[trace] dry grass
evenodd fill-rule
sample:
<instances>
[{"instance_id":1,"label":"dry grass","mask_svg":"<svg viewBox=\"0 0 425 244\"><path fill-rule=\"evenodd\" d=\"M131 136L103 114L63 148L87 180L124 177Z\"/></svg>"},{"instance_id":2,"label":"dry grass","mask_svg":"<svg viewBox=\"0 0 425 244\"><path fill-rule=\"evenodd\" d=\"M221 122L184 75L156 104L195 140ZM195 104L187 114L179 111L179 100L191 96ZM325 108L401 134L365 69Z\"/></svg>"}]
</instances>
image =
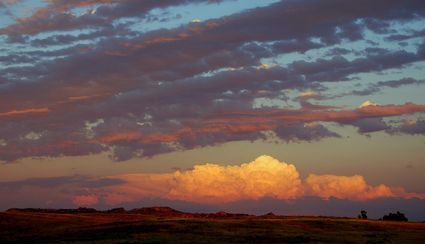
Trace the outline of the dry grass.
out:
<instances>
[{"instance_id":1,"label":"dry grass","mask_svg":"<svg viewBox=\"0 0 425 244\"><path fill-rule=\"evenodd\" d=\"M14 212L0 213L0 243L138 243L142 242L153 243L171 242L196 243L239 243L334 243L425 243L425 223L406 223L351 219L347 218L311 217L256 216L228 217L205 217L195 216L173 217L139 214L117 213L86 213L70 214L48 213Z\"/></svg>"}]
</instances>

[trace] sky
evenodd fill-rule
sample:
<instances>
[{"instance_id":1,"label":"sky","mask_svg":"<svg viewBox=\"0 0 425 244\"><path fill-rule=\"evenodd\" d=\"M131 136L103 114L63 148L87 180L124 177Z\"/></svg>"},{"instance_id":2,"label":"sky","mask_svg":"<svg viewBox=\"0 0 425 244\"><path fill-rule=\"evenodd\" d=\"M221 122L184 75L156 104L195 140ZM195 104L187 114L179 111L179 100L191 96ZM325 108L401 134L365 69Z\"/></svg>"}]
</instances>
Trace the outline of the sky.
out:
<instances>
[{"instance_id":1,"label":"sky","mask_svg":"<svg viewBox=\"0 0 425 244\"><path fill-rule=\"evenodd\" d=\"M425 3L421 0L355 0L280 0L247 1L243 0L43 0L0 0L0 210L16 207L73 208L81 206L103 209L123 206L127 208L155 205L166 205L187 211L242 211L259 214L266 213L355 216L363 209L369 209L369 215L376 218L400 210L413 220L425 220L425 96Z\"/></svg>"}]
</instances>

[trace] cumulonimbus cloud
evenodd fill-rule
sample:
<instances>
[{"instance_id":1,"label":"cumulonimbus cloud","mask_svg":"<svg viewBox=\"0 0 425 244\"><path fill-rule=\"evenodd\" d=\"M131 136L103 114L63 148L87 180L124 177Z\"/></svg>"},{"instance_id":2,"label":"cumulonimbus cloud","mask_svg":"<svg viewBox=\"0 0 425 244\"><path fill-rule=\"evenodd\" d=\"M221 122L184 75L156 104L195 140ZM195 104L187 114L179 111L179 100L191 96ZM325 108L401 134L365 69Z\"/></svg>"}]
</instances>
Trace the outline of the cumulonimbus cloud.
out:
<instances>
[{"instance_id":1,"label":"cumulonimbus cloud","mask_svg":"<svg viewBox=\"0 0 425 244\"><path fill-rule=\"evenodd\" d=\"M269 196L281 199L290 199L295 198L302 194L301 180L297 171L294 165L281 162L269 156L261 156L251 162L234 166L223 166L215 164L196 165L193 170L182 172L178 171L173 175L174 179L174 186L169 193L168 197L175 199L191 201L197 202L220 201L228 202L243 199L256 199Z\"/></svg>"},{"instance_id":2,"label":"cumulonimbus cloud","mask_svg":"<svg viewBox=\"0 0 425 244\"><path fill-rule=\"evenodd\" d=\"M239 165L231 165L209 164L195 165L193 169L186 171L177 171L173 173L141 174L134 174L120 175L112 177L125 183L98 188L91 191L91 195L84 198L80 195L74 199L74 203L89 203L93 198L93 194L98 194L100 199L107 205L119 205L123 203L134 202L149 198L162 198L196 203L211 204L219 204L251 199L255 200L267 197L284 200L289 200L309 196L315 196L326 200L332 198L360 201L391 197L400 198L418 198L425 199L425 194L408 193L402 188L391 187L383 184L376 186L369 185L362 175L349 176L323 175L310 174L303 182L295 166L278 160L269 156L263 155L250 162ZM94 205L98 201L93 201Z\"/></svg>"}]
</instances>

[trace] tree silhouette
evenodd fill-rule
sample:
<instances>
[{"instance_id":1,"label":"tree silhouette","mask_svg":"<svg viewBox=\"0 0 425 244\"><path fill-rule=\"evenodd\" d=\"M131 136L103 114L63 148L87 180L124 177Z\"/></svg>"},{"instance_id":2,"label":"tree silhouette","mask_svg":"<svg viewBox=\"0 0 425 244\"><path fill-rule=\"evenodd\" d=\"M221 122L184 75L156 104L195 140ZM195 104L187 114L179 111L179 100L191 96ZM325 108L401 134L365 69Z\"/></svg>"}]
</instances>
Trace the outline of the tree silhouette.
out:
<instances>
[{"instance_id":1,"label":"tree silhouette","mask_svg":"<svg viewBox=\"0 0 425 244\"><path fill-rule=\"evenodd\" d=\"M408 221L407 217L402 213L401 214L398 210L396 213L389 213L388 215L384 215L382 219L384 220L393 221Z\"/></svg>"},{"instance_id":2,"label":"tree silhouette","mask_svg":"<svg viewBox=\"0 0 425 244\"><path fill-rule=\"evenodd\" d=\"M359 219L368 219L367 215L367 211L363 210L361 210L360 214L358 216Z\"/></svg>"}]
</instances>

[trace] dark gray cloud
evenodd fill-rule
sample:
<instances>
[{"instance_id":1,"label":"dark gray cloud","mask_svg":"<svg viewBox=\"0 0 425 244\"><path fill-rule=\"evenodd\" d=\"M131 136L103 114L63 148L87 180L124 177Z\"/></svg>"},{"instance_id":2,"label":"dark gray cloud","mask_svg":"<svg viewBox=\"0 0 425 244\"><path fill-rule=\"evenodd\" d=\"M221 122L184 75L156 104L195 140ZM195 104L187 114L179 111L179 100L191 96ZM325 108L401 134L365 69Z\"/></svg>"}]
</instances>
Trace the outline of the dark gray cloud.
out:
<instances>
[{"instance_id":1,"label":"dark gray cloud","mask_svg":"<svg viewBox=\"0 0 425 244\"><path fill-rule=\"evenodd\" d=\"M325 59L320 59L312 62L302 61L297 61L291 64L291 68L297 73L305 75L308 81L340 81L349 80L349 75L359 73L365 73L375 71L380 71L392 68L399 68L407 64L421 60L422 56L420 53L410 53L405 51L391 52L386 51L385 53L373 54L369 55L364 58L359 58L351 61L341 56L336 56L329 60Z\"/></svg>"},{"instance_id":2,"label":"dark gray cloud","mask_svg":"<svg viewBox=\"0 0 425 244\"><path fill-rule=\"evenodd\" d=\"M357 127L359 132L362 133L369 133L378 131L382 131L391 128L381 119L383 118L366 118L364 119L358 120L352 123L352 125Z\"/></svg>"},{"instance_id":3,"label":"dark gray cloud","mask_svg":"<svg viewBox=\"0 0 425 244\"><path fill-rule=\"evenodd\" d=\"M405 41L409 39L418 38L423 38L425 35L425 29L421 29L423 30L415 31L417 30L412 31L411 30L409 34L401 34L395 33L387 37L386 38L387 41Z\"/></svg>"},{"instance_id":4,"label":"dark gray cloud","mask_svg":"<svg viewBox=\"0 0 425 244\"><path fill-rule=\"evenodd\" d=\"M27 186L47 188L52 187L57 187L67 185L77 185L83 187L95 188L116 185L121 184L126 182L120 179L106 178L102 178L96 179L84 176L78 175L73 176L62 176L56 177L34 178L30 178L22 180L14 181L0 181L0 188L21 188Z\"/></svg>"},{"instance_id":5,"label":"dark gray cloud","mask_svg":"<svg viewBox=\"0 0 425 244\"><path fill-rule=\"evenodd\" d=\"M16 23L0 29L0 34L13 35L18 35L22 34L29 35L41 33L45 32L58 31L75 30L87 28L112 27L112 21L122 18L134 17L143 18L152 10L158 8L164 8L172 6L183 5L193 3L208 3L208 0L165 0L161 1L149 0L142 1L132 0L117 1L113 0L89 1L82 0L69 2L61 1L53 1L46 7L37 10L32 16L23 18ZM91 12L87 12L81 15L76 15L69 11L75 8L82 7L89 7L91 6L96 7L96 11ZM102 4L97 7L96 4Z\"/></svg>"},{"instance_id":6,"label":"dark gray cloud","mask_svg":"<svg viewBox=\"0 0 425 244\"><path fill-rule=\"evenodd\" d=\"M31 40L30 44L35 47L49 47L57 45L67 45L82 41L91 40L95 40L98 38L110 38L122 36L133 36L137 33L129 30L127 25L121 24L122 25L111 26L100 28L94 31L87 33L75 35L70 34L66 34L52 35L48 37L44 38L40 38Z\"/></svg>"},{"instance_id":7,"label":"dark gray cloud","mask_svg":"<svg viewBox=\"0 0 425 244\"><path fill-rule=\"evenodd\" d=\"M336 138L342 137L336 133L331 131L324 126L320 124L297 124L295 125L291 125L282 127L278 127L278 128L274 130L277 136L283 140L288 141L310 141L319 140L323 138L332 137L338 137Z\"/></svg>"},{"instance_id":8,"label":"dark gray cloud","mask_svg":"<svg viewBox=\"0 0 425 244\"><path fill-rule=\"evenodd\" d=\"M118 24L112 21L127 17L145 18L152 9L195 3L208 3L212 1L116 1L103 0L94 12L76 16L69 11L78 7L94 7L95 1L53 1L45 8L39 9L31 16L0 30L4 37L21 41L0 56L0 62L8 66L0 67L0 160L12 161L27 157L58 157L66 155L84 155L110 151L112 159L119 161L142 156L152 156L160 153L188 149L231 141L265 139L264 131L273 131L284 141L309 141L339 136L324 126L307 127L304 122L327 121L356 125L364 133L387 129L380 119L384 116L391 116L422 111L422 107L414 105L400 105L407 110L380 114L386 107L377 108L377 113L362 113L314 104L304 99L292 100L300 103L301 109L282 110L285 120L277 117L264 123L259 117L275 113L276 107L252 108L257 98L287 101L291 91L324 90L323 81L337 82L350 81L357 73L378 73L393 68L399 68L424 59L425 44L412 51L377 48L354 51L349 48L338 48L338 44L365 39L365 28L379 34L390 35L394 29L387 23L425 19L425 12L422 1L349 1L342 3L336 0L310 1L281 1L271 5L197 23L191 23L174 28L140 32L131 29L131 21ZM368 95L379 91L384 87L398 87L402 85L422 84L422 81L408 78L396 81L382 81L362 91L354 91L351 95ZM324 47L334 47L322 58L297 59L284 65L274 61L287 54L307 55ZM257 114L250 119L244 116L230 122L224 114L245 114ZM355 54L355 59L346 58L346 54ZM68 30L86 30L76 34ZM92 129L88 124L100 121ZM344 121L344 114L353 115Z\"/></svg>"},{"instance_id":9,"label":"dark gray cloud","mask_svg":"<svg viewBox=\"0 0 425 244\"><path fill-rule=\"evenodd\" d=\"M401 86L408 85L421 85L425 84L425 80L418 80L410 78L405 78L398 80L394 80L384 81L378 82L376 86L381 87L386 87L397 88Z\"/></svg>"},{"instance_id":10,"label":"dark gray cloud","mask_svg":"<svg viewBox=\"0 0 425 244\"><path fill-rule=\"evenodd\" d=\"M21 2L21 0L2 0L0 3L0 11L2 8L7 10L8 7L12 6Z\"/></svg>"},{"instance_id":11,"label":"dark gray cloud","mask_svg":"<svg viewBox=\"0 0 425 244\"><path fill-rule=\"evenodd\" d=\"M376 83L372 84L365 88L360 90L355 90L337 95L333 97L355 96L368 96L377 93L381 91L385 88L397 88L402 86L411 85L423 85L425 84L425 80L419 80L411 78L404 78L396 80L380 81Z\"/></svg>"},{"instance_id":12,"label":"dark gray cloud","mask_svg":"<svg viewBox=\"0 0 425 244\"><path fill-rule=\"evenodd\" d=\"M396 126L390 129L389 130L390 133L401 133L413 135L425 135L425 120L420 119L418 120L408 120L398 126Z\"/></svg>"}]
</instances>

